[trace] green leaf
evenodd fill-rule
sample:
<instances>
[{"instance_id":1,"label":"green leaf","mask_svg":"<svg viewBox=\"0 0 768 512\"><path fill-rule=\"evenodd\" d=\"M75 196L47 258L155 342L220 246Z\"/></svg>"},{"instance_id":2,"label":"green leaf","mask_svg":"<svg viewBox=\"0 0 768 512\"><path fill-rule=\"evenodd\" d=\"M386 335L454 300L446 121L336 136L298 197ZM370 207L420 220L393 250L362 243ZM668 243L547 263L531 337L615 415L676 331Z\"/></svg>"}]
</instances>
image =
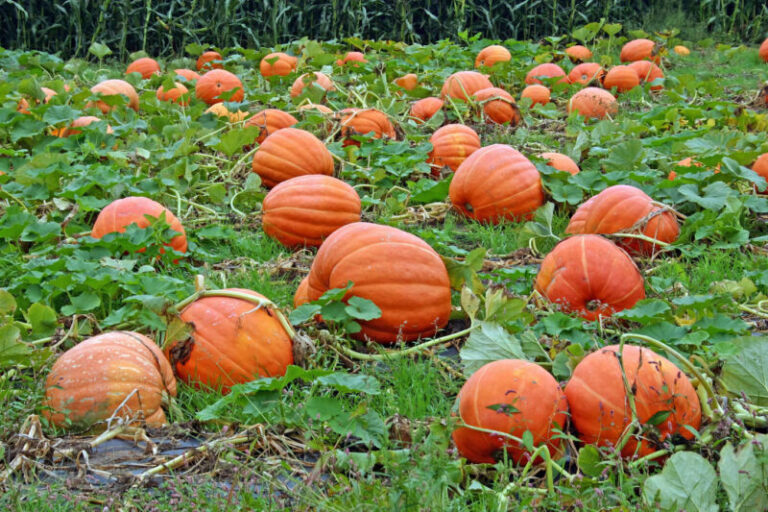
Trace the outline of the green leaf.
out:
<instances>
[{"instance_id":1,"label":"green leaf","mask_svg":"<svg viewBox=\"0 0 768 512\"><path fill-rule=\"evenodd\" d=\"M13 325L0 326L0 368L3 368L25 362L29 357L31 350L28 346L21 342L19 329Z\"/></svg>"},{"instance_id":2,"label":"green leaf","mask_svg":"<svg viewBox=\"0 0 768 512\"><path fill-rule=\"evenodd\" d=\"M665 301L657 299L644 299L639 301L630 309L624 310L613 316L641 323L647 323L653 320L660 320L665 318L671 309L669 305Z\"/></svg>"},{"instance_id":3,"label":"green leaf","mask_svg":"<svg viewBox=\"0 0 768 512\"><path fill-rule=\"evenodd\" d=\"M315 304L303 304L289 313L289 320L293 326L299 325L311 319L321 311L322 306Z\"/></svg>"},{"instance_id":4,"label":"green leaf","mask_svg":"<svg viewBox=\"0 0 768 512\"><path fill-rule=\"evenodd\" d=\"M354 296L349 298L348 304L345 308L345 312L352 318L367 321L381 317L382 311L375 303L367 299L360 297Z\"/></svg>"},{"instance_id":5,"label":"green leaf","mask_svg":"<svg viewBox=\"0 0 768 512\"><path fill-rule=\"evenodd\" d=\"M468 376L476 371L485 364L502 359L525 359L525 355L522 349L520 340L508 332L499 324L488 322L479 322L479 328L474 329L459 353L465 372Z\"/></svg>"},{"instance_id":6,"label":"green leaf","mask_svg":"<svg viewBox=\"0 0 768 512\"><path fill-rule=\"evenodd\" d=\"M683 510L690 512L718 512L717 498L718 481L716 472L707 460L699 454L692 452L678 452L670 457L661 473L648 478L643 485L643 498L650 507L658 506L663 512L676 512Z\"/></svg>"},{"instance_id":7,"label":"green leaf","mask_svg":"<svg viewBox=\"0 0 768 512\"><path fill-rule=\"evenodd\" d=\"M243 147L249 144L253 144L259 134L260 130L258 126L250 126L239 129L233 129L223 134L220 138L219 143L215 145L215 148L230 157L242 150Z\"/></svg>"},{"instance_id":8,"label":"green leaf","mask_svg":"<svg viewBox=\"0 0 768 512\"><path fill-rule=\"evenodd\" d=\"M346 305L341 302L332 302L322 306L321 313L323 320L334 322L342 322L350 318L349 317L346 311Z\"/></svg>"},{"instance_id":9,"label":"green leaf","mask_svg":"<svg viewBox=\"0 0 768 512\"><path fill-rule=\"evenodd\" d=\"M743 394L757 406L768 406L768 338L747 336L731 340L731 344L741 349L736 353L726 356L721 377L723 383L729 392L738 395Z\"/></svg>"},{"instance_id":10,"label":"green leaf","mask_svg":"<svg viewBox=\"0 0 768 512\"><path fill-rule=\"evenodd\" d=\"M103 59L104 57L112 54L112 50L106 45L95 41L89 46L88 51L89 53L95 56L99 59Z\"/></svg>"},{"instance_id":11,"label":"green leaf","mask_svg":"<svg viewBox=\"0 0 768 512\"><path fill-rule=\"evenodd\" d=\"M52 335L58 325L57 316L54 310L48 306L34 302L29 308L26 315L29 322L32 326L32 333L40 337L46 337Z\"/></svg>"},{"instance_id":12,"label":"green leaf","mask_svg":"<svg viewBox=\"0 0 768 512\"><path fill-rule=\"evenodd\" d=\"M673 411L671 410L661 410L652 415L645 423L646 425L657 426L666 421Z\"/></svg>"},{"instance_id":13,"label":"green leaf","mask_svg":"<svg viewBox=\"0 0 768 512\"><path fill-rule=\"evenodd\" d=\"M98 307L101 303L99 296L90 292L84 292L81 294L71 298L71 304L61 308L61 312L67 316L82 312L90 311Z\"/></svg>"},{"instance_id":14,"label":"green leaf","mask_svg":"<svg viewBox=\"0 0 768 512\"><path fill-rule=\"evenodd\" d=\"M321 376L316 379L317 383L322 385L331 387L342 393L364 393L372 395L376 395L380 393L380 386L379 382L375 377L363 374L351 374L344 372L336 372L328 375Z\"/></svg>"},{"instance_id":15,"label":"green leaf","mask_svg":"<svg viewBox=\"0 0 768 512\"><path fill-rule=\"evenodd\" d=\"M757 436L752 440L747 442L736 450L730 442L725 445L721 451L718 466L721 481L728 497L731 508L734 512L748 512L768 510L768 435L762 434Z\"/></svg>"},{"instance_id":16,"label":"green leaf","mask_svg":"<svg viewBox=\"0 0 768 512\"><path fill-rule=\"evenodd\" d=\"M589 477L596 478L600 476L603 471L602 460L596 445L588 444L579 449L577 461L579 469L583 474Z\"/></svg>"},{"instance_id":17,"label":"green leaf","mask_svg":"<svg viewBox=\"0 0 768 512\"><path fill-rule=\"evenodd\" d=\"M15 300L13 296L6 290L0 288L0 315L12 314L16 309L17 305Z\"/></svg>"}]
</instances>

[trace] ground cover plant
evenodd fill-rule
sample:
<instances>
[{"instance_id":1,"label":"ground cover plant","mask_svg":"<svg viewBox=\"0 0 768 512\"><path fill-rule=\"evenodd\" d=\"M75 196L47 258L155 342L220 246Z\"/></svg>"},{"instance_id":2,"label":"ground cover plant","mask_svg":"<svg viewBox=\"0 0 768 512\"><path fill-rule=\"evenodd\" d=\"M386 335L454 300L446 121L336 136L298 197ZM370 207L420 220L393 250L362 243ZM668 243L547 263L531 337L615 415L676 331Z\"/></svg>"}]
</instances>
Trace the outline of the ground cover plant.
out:
<instances>
[{"instance_id":1,"label":"ground cover plant","mask_svg":"<svg viewBox=\"0 0 768 512\"><path fill-rule=\"evenodd\" d=\"M753 46L683 41L676 32L646 33L599 21L538 42L486 39L468 34L427 45L353 39L321 43L307 38L258 50L187 43L182 56L163 59L139 51L125 63L109 60L109 46L92 43L89 58L64 59L44 52L0 49L0 503L5 510L83 510L744 510L768 510L768 227L768 156L768 52Z\"/></svg>"}]
</instances>

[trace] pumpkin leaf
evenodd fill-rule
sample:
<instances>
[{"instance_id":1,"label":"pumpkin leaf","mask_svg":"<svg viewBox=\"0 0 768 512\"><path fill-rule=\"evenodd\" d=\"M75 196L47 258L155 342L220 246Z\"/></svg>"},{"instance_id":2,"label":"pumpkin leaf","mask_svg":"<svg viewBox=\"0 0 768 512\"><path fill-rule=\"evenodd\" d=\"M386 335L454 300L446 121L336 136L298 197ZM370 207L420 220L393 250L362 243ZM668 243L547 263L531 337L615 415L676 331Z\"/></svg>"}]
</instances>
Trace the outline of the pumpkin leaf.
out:
<instances>
[{"instance_id":1,"label":"pumpkin leaf","mask_svg":"<svg viewBox=\"0 0 768 512\"><path fill-rule=\"evenodd\" d=\"M16 365L27 360L32 350L28 346L21 342L20 333L19 329L12 325L4 325L0 327L0 368L3 368Z\"/></svg>"},{"instance_id":2,"label":"pumpkin leaf","mask_svg":"<svg viewBox=\"0 0 768 512\"><path fill-rule=\"evenodd\" d=\"M604 468L600 454L596 446L589 444L580 448L578 454L577 463L579 470L587 476L594 478L596 478L600 476Z\"/></svg>"},{"instance_id":3,"label":"pumpkin leaf","mask_svg":"<svg viewBox=\"0 0 768 512\"><path fill-rule=\"evenodd\" d=\"M726 356L721 376L722 381L728 391L736 395L744 394L750 401L759 406L768 406L768 337L748 337L734 338L730 343L740 348L738 352Z\"/></svg>"},{"instance_id":4,"label":"pumpkin leaf","mask_svg":"<svg viewBox=\"0 0 768 512\"><path fill-rule=\"evenodd\" d=\"M526 359L525 354L522 349L520 340L508 332L500 324L489 322L479 322L479 327L472 331L460 352L460 357L466 374L470 375L487 363L502 359Z\"/></svg>"},{"instance_id":5,"label":"pumpkin leaf","mask_svg":"<svg viewBox=\"0 0 768 512\"><path fill-rule=\"evenodd\" d=\"M57 316L54 310L48 306L38 303L34 303L29 308L26 315L29 322L32 326L32 333L38 336L43 337L50 336L55 330L58 324Z\"/></svg>"},{"instance_id":6,"label":"pumpkin leaf","mask_svg":"<svg viewBox=\"0 0 768 512\"><path fill-rule=\"evenodd\" d=\"M729 442L721 449L718 467L721 481L728 497L731 508L734 512L746 512L768 510L768 435L760 434L737 449Z\"/></svg>"},{"instance_id":7,"label":"pumpkin leaf","mask_svg":"<svg viewBox=\"0 0 768 512\"><path fill-rule=\"evenodd\" d=\"M718 512L719 508L717 502L718 479L714 469L706 459L697 453L684 451L676 453L667 461L662 472L647 479L643 486L643 498L648 505L666 512L676 512L680 510L685 510L689 512Z\"/></svg>"},{"instance_id":8,"label":"pumpkin leaf","mask_svg":"<svg viewBox=\"0 0 768 512\"><path fill-rule=\"evenodd\" d=\"M318 314L323 307L318 304L303 304L290 312L289 319L292 325L296 326L308 321Z\"/></svg>"},{"instance_id":9,"label":"pumpkin leaf","mask_svg":"<svg viewBox=\"0 0 768 512\"><path fill-rule=\"evenodd\" d=\"M348 298L347 305L344 309L345 313L352 318L367 321L382 317L381 316L382 312L380 308L371 300L356 296Z\"/></svg>"},{"instance_id":10,"label":"pumpkin leaf","mask_svg":"<svg viewBox=\"0 0 768 512\"><path fill-rule=\"evenodd\" d=\"M659 299L644 299L637 302L632 308L623 310L613 316L641 323L647 323L656 320L660 320L666 318L667 314L671 309L668 303Z\"/></svg>"},{"instance_id":11,"label":"pumpkin leaf","mask_svg":"<svg viewBox=\"0 0 768 512\"><path fill-rule=\"evenodd\" d=\"M6 290L0 289L0 315L12 314L16 309L17 305L13 295Z\"/></svg>"}]
</instances>

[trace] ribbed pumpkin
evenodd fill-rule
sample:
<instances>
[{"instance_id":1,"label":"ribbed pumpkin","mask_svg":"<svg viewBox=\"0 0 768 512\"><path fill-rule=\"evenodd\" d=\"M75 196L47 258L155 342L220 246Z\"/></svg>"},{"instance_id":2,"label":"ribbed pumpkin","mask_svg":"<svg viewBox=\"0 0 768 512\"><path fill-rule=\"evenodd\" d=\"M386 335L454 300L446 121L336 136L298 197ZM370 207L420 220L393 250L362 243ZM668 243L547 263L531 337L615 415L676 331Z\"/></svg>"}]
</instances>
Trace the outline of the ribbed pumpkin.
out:
<instances>
[{"instance_id":1,"label":"ribbed pumpkin","mask_svg":"<svg viewBox=\"0 0 768 512\"><path fill-rule=\"evenodd\" d=\"M54 130L52 134L62 138L80 134L83 132L77 128L82 128L88 126L93 123L101 121L103 120L95 116L81 116L72 121L72 122L69 126L58 130ZM107 134L113 134L113 129L107 124L106 131Z\"/></svg>"},{"instance_id":2,"label":"ribbed pumpkin","mask_svg":"<svg viewBox=\"0 0 768 512\"><path fill-rule=\"evenodd\" d=\"M475 71L460 71L449 76L445 81L441 90L441 98L451 97L455 99L467 100L476 92L482 89L493 87L493 85L485 75Z\"/></svg>"},{"instance_id":3,"label":"ribbed pumpkin","mask_svg":"<svg viewBox=\"0 0 768 512\"><path fill-rule=\"evenodd\" d=\"M444 103L442 99L435 97L428 97L415 101L412 105L410 111L410 117L420 124L429 120L443 107Z\"/></svg>"},{"instance_id":4,"label":"ribbed pumpkin","mask_svg":"<svg viewBox=\"0 0 768 512\"><path fill-rule=\"evenodd\" d=\"M525 83L529 85L536 84L542 84L541 78L553 78L562 77L557 83L568 83L568 78L564 70L556 64L550 63L544 63L535 67L528 72L525 79Z\"/></svg>"},{"instance_id":5,"label":"ribbed pumpkin","mask_svg":"<svg viewBox=\"0 0 768 512\"><path fill-rule=\"evenodd\" d=\"M548 160L548 165L558 170L574 175L580 172L579 166L568 156L557 152L545 152L539 156Z\"/></svg>"},{"instance_id":6,"label":"ribbed pumpkin","mask_svg":"<svg viewBox=\"0 0 768 512\"><path fill-rule=\"evenodd\" d=\"M642 38L627 42L622 48L620 54L620 58L621 62L632 62L640 60L651 60L658 64L660 63L660 58L657 52L656 44L652 41L647 39Z\"/></svg>"},{"instance_id":7,"label":"ribbed pumpkin","mask_svg":"<svg viewBox=\"0 0 768 512\"><path fill-rule=\"evenodd\" d=\"M360 221L361 209L361 201L356 191L345 182L330 176L322 175L307 175L289 179L278 184L267 194L263 201L262 226L266 234L288 247L305 246L320 246L324 239L341 226Z\"/></svg>"},{"instance_id":8,"label":"ribbed pumpkin","mask_svg":"<svg viewBox=\"0 0 768 512\"><path fill-rule=\"evenodd\" d=\"M267 55L261 59L259 67L261 75L265 77L278 76L286 76L297 69L298 59L295 57L282 52L275 52Z\"/></svg>"},{"instance_id":9,"label":"ribbed pumpkin","mask_svg":"<svg viewBox=\"0 0 768 512\"><path fill-rule=\"evenodd\" d=\"M537 364L523 360L505 359L491 362L478 369L463 385L458 396L458 407L461 420L468 425L509 434L521 438L526 431L532 433L534 447L545 443L553 454L561 452L562 440L554 439L555 429L563 429L566 424L568 407L565 395L554 377ZM461 455L474 463L493 463L502 458L504 450L517 464L529 462L531 455L524 446L508 438L464 427L460 427L453 432L453 439Z\"/></svg>"},{"instance_id":10,"label":"ribbed pumpkin","mask_svg":"<svg viewBox=\"0 0 768 512\"><path fill-rule=\"evenodd\" d=\"M288 127L278 130L266 138L254 155L252 166L252 171L258 173L266 187L271 188L279 183L298 176L313 174L333 175L334 165L332 156L325 144L311 133L303 130Z\"/></svg>"},{"instance_id":11,"label":"ribbed pumpkin","mask_svg":"<svg viewBox=\"0 0 768 512\"><path fill-rule=\"evenodd\" d=\"M181 98L184 94L188 93L188 89L182 84L178 82L175 82L175 86L167 91L165 91L162 85L157 89L156 98L161 101L168 101L176 103L182 106L187 106L189 103L189 99L185 99Z\"/></svg>"},{"instance_id":12,"label":"ribbed pumpkin","mask_svg":"<svg viewBox=\"0 0 768 512\"><path fill-rule=\"evenodd\" d=\"M768 62L768 38L766 38L760 46L759 49L758 53L760 58L766 62Z\"/></svg>"},{"instance_id":13,"label":"ribbed pumpkin","mask_svg":"<svg viewBox=\"0 0 768 512\"><path fill-rule=\"evenodd\" d=\"M551 92L546 86L538 84L533 84L525 87L521 93L521 98L527 98L531 99L531 106L538 104L546 105L550 102Z\"/></svg>"},{"instance_id":14,"label":"ribbed pumpkin","mask_svg":"<svg viewBox=\"0 0 768 512\"><path fill-rule=\"evenodd\" d=\"M587 85L593 82L602 83L603 79L605 75L605 71L600 64L592 62L586 62L573 67L568 76L571 83L578 83L583 85Z\"/></svg>"},{"instance_id":15,"label":"ribbed pumpkin","mask_svg":"<svg viewBox=\"0 0 768 512\"><path fill-rule=\"evenodd\" d=\"M362 52L355 51L351 51L346 53L342 59L337 59L336 65L343 66L348 63L354 67L358 67L360 63L366 63L368 62L365 56Z\"/></svg>"},{"instance_id":16,"label":"ribbed pumpkin","mask_svg":"<svg viewBox=\"0 0 768 512\"><path fill-rule=\"evenodd\" d=\"M603 87L609 91L615 87L618 93L622 93L627 92L640 84L640 79L636 71L631 67L622 65L618 65L609 69L603 80Z\"/></svg>"},{"instance_id":17,"label":"ribbed pumpkin","mask_svg":"<svg viewBox=\"0 0 768 512\"><path fill-rule=\"evenodd\" d=\"M615 185L605 189L582 204L573 215L566 230L566 234L611 234L621 232L640 234L667 243L675 242L679 234L679 227L675 214L655 204L652 198L639 189L629 185ZM644 240L625 238L616 243L631 254L649 255L659 250L656 245Z\"/></svg>"},{"instance_id":18,"label":"ribbed pumpkin","mask_svg":"<svg viewBox=\"0 0 768 512\"><path fill-rule=\"evenodd\" d=\"M139 333L124 331L115 331L94 336L81 342L65 352L56 360L46 380L46 392L43 404L43 415L54 425L65 428L88 429L112 416L135 421L141 414L148 425L157 427L167 423L162 407L163 395L176 396L177 388L172 368L159 347L150 339Z\"/></svg>"},{"instance_id":19,"label":"ribbed pumpkin","mask_svg":"<svg viewBox=\"0 0 768 512\"><path fill-rule=\"evenodd\" d=\"M196 62L196 67L198 71L208 70L215 69L222 69L223 67L221 61L223 60L221 55L215 51L206 51L199 56Z\"/></svg>"},{"instance_id":20,"label":"ribbed pumpkin","mask_svg":"<svg viewBox=\"0 0 768 512\"><path fill-rule=\"evenodd\" d=\"M572 96L568 104L568 113L575 111L587 119L594 118L602 119L607 115L615 115L618 111L618 104L615 98L612 94L605 90L594 87L586 87Z\"/></svg>"},{"instance_id":21,"label":"ribbed pumpkin","mask_svg":"<svg viewBox=\"0 0 768 512\"><path fill-rule=\"evenodd\" d=\"M768 181L768 153L762 153L756 160L752 165L751 169L759 175ZM768 190L768 186L758 190L759 193L766 193Z\"/></svg>"},{"instance_id":22,"label":"ribbed pumpkin","mask_svg":"<svg viewBox=\"0 0 768 512\"><path fill-rule=\"evenodd\" d=\"M236 112L230 112L223 102L221 103L217 103L212 105L205 110L205 113L211 113L219 117L226 117L231 122L236 122L244 120L248 116L248 112L243 111L239 110Z\"/></svg>"},{"instance_id":23,"label":"ribbed pumpkin","mask_svg":"<svg viewBox=\"0 0 768 512\"><path fill-rule=\"evenodd\" d=\"M140 228L147 228L151 224L146 216L158 218L163 214L169 227L180 234L173 237L167 245L179 252L187 252L187 242L184 229L179 220L172 212L152 199L134 196L116 200L111 203L101 210L96 219L91 232L91 237L99 239L109 233L123 233L129 225L135 224Z\"/></svg>"},{"instance_id":24,"label":"ribbed pumpkin","mask_svg":"<svg viewBox=\"0 0 768 512\"><path fill-rule=\"evenodd\" d=\"M244 95L244 91L242 82L237 76L230 72L222 69L214 69L207 72L198 79L196 84L195 93L196 97L209 105L225 101L220 95L227 92L236 90L226 101L237 102L243 101Z\"/></svg>"},{"instance_id":25,"label":"ribbed pumpkin","mask_svg":"<svg viewBox=\"0 0 768 512\"><path fill-rule=\"evenodd\" d=\"M314 72L314 78L311 74L307 73L300 76L294 81L290 90L290 94L291 98L298 97L303 91L306 86L310 85L314 86L316 85L321 87L327 91L332 91L336 89L333 83L328 76L320 72Z\"/></svg>"},{"instance_id":26,"label":"ribbed pumpkin","mask_svg":"<svg viewBox=\"0 0 768 512\"><path fill-rule=\"evenodd\" d=\"M406 90L411 90L415 89L418 85L418 77L415 73L410 73L403 76L399 77L394 80L394 83L398 86Z\"/></svg>"},{"instance_id":27,"label":"ribbed pumpkin","mask_svg":"<svg viewBox=\"0 0 768 512\"><path fill-rule=\"evenodd\" d=\"M294 309L311 301L308 296L308 284L309 286L308 276L305 276L300 282L294 295L293 301L293 305Z\"/></svg>"},{"instance_id":28,"label":"ribbed pumpkin","mask_svg":"<svg viewBox=\"0 0 768 512\"><path fill-rule=\"evenodd\" d=\"M641 83L651 83L658 79L664 79L664 72L654 63L647 60L634 61L629 65L637 74ZM663 89L663 85L659 84L651 86L651 90L657 91Z\"/></svg>"},{"instance_id":29,"label":"ribbed pumpkin","mask_svg":"<svg viewBox=\"0 0 768 512\"><path fill-rule=\"evenodd\" d=\"M196 72L192 70L184 68L180 68L178 69L174 69L174 74L182 77L189 81L195 81L199 79L200 75Z\"/></svg>"},{"instance_id":30,"label":"ribbed pumpkin","mask_svg":"<svg viewBox=\"0 0 768 512\"><path fill-rule=\"evenodd\" d=\"M130 74L136 72L140 74L143 79L149 79L154 74L160 74L160 67L157 61L151 58L146 57L135 60L131 63L126 70L126 74Z\"/></svg>"},{"instance_id":31,"label":"ribbed pumpkin","mask_svg":"<svg viewBox=\"0 0 768 512\"><path fill-rule=\"evenodd\" d=\"M535 210L544 203L544 194L539 173L533 163L511 146L500 144L494 144L480 149L471 154L458 168L450 185L449 194L454 207L466 216L479 221L496 224L503 219L518 220L530 218Z\"/></svg>"},{"instance_id":32,"label":"ribbed pumpkin","mask_svg":"<svg viewBox=\"0 0 768 512\"><path fill-rule=\"evenodd\" d=\"M619 345L612 345L589 354L577 365L565 389L573 425L584 443L615 447L632 419L632 415L622 375L622 365L629 387L633 392L636 411L640 424L645 424L658 413L670 413L655 428L658 432L658 440L648 435L641 439L637 436L631 437L621 452L625 458L634 455L645 456L661 448L660 442L677 433L686 439L692 439L694 434L686 426L699 430L701 422L701 405L695 390L686 375L670 361L646 348L630 345L623 345L621 365L618 357Z\"/></svg>"},{"instance_id":33,"label":"ribbed pumpkin","mask_svg":"<svg viewBox=\"0 0 768 512\"><path fill-rule=\"evenodd\" d=\"M93 94L99 93L104 96L123 95L128 99L128 107L138 111L139 107L139 98L137 93L133 86L124 80L116 79L109 79L101 82L90 89ZM105 114L116 107L108 105L102 101L90 102L85 106L88 108L95 107L101 110Z\"/></svg>"},{"instance_id":34,"label":"ribbed pumpkin","mask_svg":"<svg viewBox=\"0 0 768 512\"><path fill-rule=\"evenodd\" d=\"M522 121L522 117L514 99L509 93L504 90L499 88L491 87L492 88L481 89L473 94L473 99L481 104L486 118L486 122L490 123L503 124L507 123L511 126L515 126Z\"/></svg>"},{"instance_id":35,"label":"ribbed pumpkin","mask_svg":"<svg viewBox=\"0 0 768 512\"><path fill-rule=\"evenodd\" d=\"M686 56L690 55L690 50L686 47L682 45L678 45L674 46L673 51L678 55L682 56Z\"/></svg>"},{"instance_id":36,"label":"ribbed pumpkin","mask_svg":"<svg viewBox=\"0 0 768 512\"><path fill-rule=\"evenodd\" d=\"M345 139L343 145L360 145L359 141L349 138L354 135L365 135L373 132L373 138L381 138L396 139L396 133L392 124L386 114L378 110L370 108L369 109L347 108L340 112L341 135Z\"/></svg>"},{"instance_id":37,"label":"ribbed pumpkin","mask_svg":"<svg viewBox=\"0 0 768 512\"><path fill-rule=\"evenodd\" d=\"M428 161L433 167L432 173L437 176L441 168L448 166L451 170L456 171L462 162L470 155L481 148L480 136L471 128L462 124L448 124L435 131L429 141L434 146L429 155Z\"/></svg>"},{"instance_id":38,"label":"ribbed pumpkin","mask_svg":"<svg viewBox=\"0 0 768 512\"><path fill-rule=\"evenodd\" d=\"M568 56L572 62L583 62L588 60L592 58L593 54L591 50L582 45L574 45L568 48L564 51Z\"/></svg>"},{"instance_id":39,"label":"ribbed pumpkin","mask_svg":"<svg viewBox=\"0 0 768 512\"><path fill-rule=\"evenodd\" d=\"M382 311L381 318L360 322L362 330L353 336L358 339L369 339L381 343L393 343L399 340L408 341L432 335L447 323L451 309L451 292L447 270L439 255L425 242L416 236L389 226L358 222L341 227L328 237L320 248L310 270L308 288L308 299L316 301L326 290L345 287L350 280L354 283L346 298L357 296L373 301Z\"/></svg>"},{"instance_id":40,"label":"ribbed pumpkin","mask_svg":"<svg viewBox=\"0 0 768 512\"><path fill-rule=\"evenodd\" d=\"M181 312L180 318L192 328L190 340L176 341L165 349L179 379L194 386L220 388L226 394L234 384L245 383L261 377L276 377L284 375L289 365L293 364L293 344L290 336L283 327L270 306L259 306L246 299L218 296L202 297L193 302ZM254 291L234 288L226 290L265 299L263 295Z\"/></svg>"},{"instance_id":41,"label":"ribbed pumpkin","mask_svg":"<svg viewBox=\"0 0 768 512\"><path fill-rule=\"evenodd\" d=\"M543 296L552 302L557 304L566 312L572 312L589 321L596 320L600 317L608 317L619 311L632 307L640 300L645 298L644 281L636 265L627 253L610 241L598 235L587 234L573 236L562 241L544 258L535 282L535 289Z\"/></svg>"},{"instance_id":42,"label":"ribbed pumpkin","mask_svg":"<svg viewBox=\"0 0 768 512\"><path fill-rule=\"evenodd\" d=\"M294 116L279 109L265 109L253 115L245 124L246 127L252 126L256 126L261 129L257 138L257 142L261 144L268 136L279 130L295 125L298 121Z\"/></svg>"},{"instance_id":43,"label":"ribbed pumpkin","mask_svg":"<svg viewBox=\"0 0 768 512\"><path fill-rule=\"evenodd\" d=\"M475 68L479 68L482 66L491 67L498 62L509 62L511 59L511 54L505 47L498 45L490 45L481 50L478 54L475 61Z\"/></svg>"}]
</instances>

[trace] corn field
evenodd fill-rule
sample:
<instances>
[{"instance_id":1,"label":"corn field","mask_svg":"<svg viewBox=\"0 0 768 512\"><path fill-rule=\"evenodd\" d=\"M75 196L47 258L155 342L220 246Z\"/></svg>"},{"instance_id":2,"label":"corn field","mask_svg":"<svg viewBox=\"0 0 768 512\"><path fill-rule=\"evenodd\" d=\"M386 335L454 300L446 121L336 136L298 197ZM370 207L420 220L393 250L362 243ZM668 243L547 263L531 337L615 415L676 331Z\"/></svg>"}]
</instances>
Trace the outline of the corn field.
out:
<instances>
[{"instance_id":1,"label":"corn field","mask_svg":"<svg viewBox=\"0 0 768 512\"><path fill-rule=\"evenodd\" d=\"M257 48L308 37L312 39L331 40L354 36L366 39L390 39L416 43L429 43L446 38L454 38L462 31L495 39L534 39L567 33L580 25L603 18L637 28L648 26L649 15L663 21L676 19L688 26L699 26L704 34L716 33L744 42L762 41L768 31L768 3L764 0L692 0L672 1L638 0L631 2L619 0L305 0L298 2L255 0L10 0L0 0L0 47L60 52L62 57L84 57L92 41L105 43L123 60L130 52L142 50L158 57L182 53L186 44L195 43L219 47L239 46Z\"/></svg>"}]
</instances>

